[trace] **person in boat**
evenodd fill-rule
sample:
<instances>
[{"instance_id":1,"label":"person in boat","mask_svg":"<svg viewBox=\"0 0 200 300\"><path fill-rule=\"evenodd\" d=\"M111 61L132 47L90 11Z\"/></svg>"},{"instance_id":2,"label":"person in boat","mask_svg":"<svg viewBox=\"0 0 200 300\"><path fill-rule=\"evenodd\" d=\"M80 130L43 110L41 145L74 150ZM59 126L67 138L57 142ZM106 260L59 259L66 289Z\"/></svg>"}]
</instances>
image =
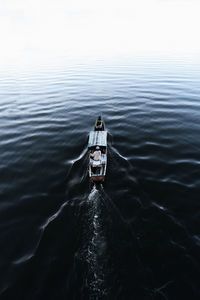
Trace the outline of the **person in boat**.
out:
<instances>
[{"instance_id":1,"label":"person in boat","mask_svg":"<svg viewBox=\"0 0 200 300\"><path fill-rule=\"evenodd\" d=\"M103 128L102 129L103 125L102 120L100 115L97 120L95 128L97 129L95 130L102 130Z\"/></svg>"},{"instance_id":2,"label":"person in boat","mask_svg":"<svg viewBox=\"0 0 200 300\"><path fill-rule=\"evenodd\" d=\"M97 161L101 161L101 151L99 146L97 146L95 151L93 152L95 153L91 153L90 156L93 160Z\"/></svg>"},{"instance_id":3,"label":"person in boat","mask_svg":"<svg viewBox=\"0 0 200 300\"><path fill-rule=\"evenodd\" d=\"M98 121L96 124L96 129L97 129L101 130L102 128L102 121Z\"/></svg>"}]
</instances>

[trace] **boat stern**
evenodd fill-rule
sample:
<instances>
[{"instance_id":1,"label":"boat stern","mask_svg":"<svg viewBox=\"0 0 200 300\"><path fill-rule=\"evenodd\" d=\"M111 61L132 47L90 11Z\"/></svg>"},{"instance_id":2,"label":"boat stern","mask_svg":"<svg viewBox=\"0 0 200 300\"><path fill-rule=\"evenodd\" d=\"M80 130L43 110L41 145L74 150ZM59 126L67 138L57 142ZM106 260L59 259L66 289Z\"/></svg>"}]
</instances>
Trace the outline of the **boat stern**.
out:
<instances>
[{"instance_id":1,"label":"boat stern","mask_svg":"<svg viewBox=\"0 0 200 300\"><path fill-rule=\"evenodd\" d=\"M104 180L105 176L91 176L90 178L92 182L96 183L100 183L104 182Z\"/></svg>"}]
</instances>

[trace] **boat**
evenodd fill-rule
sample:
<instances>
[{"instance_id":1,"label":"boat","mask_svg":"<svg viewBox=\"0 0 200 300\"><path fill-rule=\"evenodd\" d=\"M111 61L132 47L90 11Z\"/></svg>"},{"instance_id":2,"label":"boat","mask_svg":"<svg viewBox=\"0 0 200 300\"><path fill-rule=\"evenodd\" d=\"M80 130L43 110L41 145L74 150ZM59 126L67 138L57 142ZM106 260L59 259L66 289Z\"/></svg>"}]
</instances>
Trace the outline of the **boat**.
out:
<instances>
[{"instance_id":1,"label":"boat","mask_svg":"<svg viewBox=\"0 0 200 300\"><path fill-rule=\"evenodd\" d=\"M104 182L105 177L106 173L107 163L107 132L105 129L105 125L101 117L102 116L99 116L96 121L94 126L94 130L89 133L88 147L89 159L89 177L92 182L96 183L100 183Z\"/></svg>"}]
</instances>

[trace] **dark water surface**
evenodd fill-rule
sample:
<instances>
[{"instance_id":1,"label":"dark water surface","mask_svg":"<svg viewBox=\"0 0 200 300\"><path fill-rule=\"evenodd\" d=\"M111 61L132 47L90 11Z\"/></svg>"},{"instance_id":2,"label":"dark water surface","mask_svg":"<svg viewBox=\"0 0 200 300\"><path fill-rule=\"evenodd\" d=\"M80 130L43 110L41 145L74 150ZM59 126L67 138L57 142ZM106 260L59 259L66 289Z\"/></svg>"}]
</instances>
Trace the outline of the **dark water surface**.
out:
<instances>
[{"instance_id":1,"label":"dark water surface","mask_svg":"<svg viewBox=\"0 0 200 300\"><path fill-rule=\"evenodd\" d=\"M0 226L1 230L0 241L0 299L172 299L200 299L200 114L200 63L182 60L141 60L101 61L86 63L66 63L61 66L41 66L40 70L11 69L0 73ZM101 112L109 132L108 169L105 185L96 188L89 183L87 171L87 136L96 118Z\"/></svg>"}]
</instances>

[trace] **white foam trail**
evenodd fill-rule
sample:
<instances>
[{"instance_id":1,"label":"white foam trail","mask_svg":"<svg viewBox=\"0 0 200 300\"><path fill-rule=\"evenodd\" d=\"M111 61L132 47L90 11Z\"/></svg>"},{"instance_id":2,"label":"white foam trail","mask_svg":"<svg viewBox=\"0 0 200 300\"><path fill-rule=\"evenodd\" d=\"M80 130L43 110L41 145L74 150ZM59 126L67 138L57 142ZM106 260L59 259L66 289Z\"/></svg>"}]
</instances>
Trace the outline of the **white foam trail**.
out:
<instances>
[{"instance_id":1,"label":"white foam trail","mask_svg":"<svg viewBox=\"0 0 200 300\"><path fill-rule=\"evenodd\" d=\"M103 266L99 263L100 258L105 259L105 252L106 246L105 239L102 228L101 212L100 193L97 189L95 185L94 185L92 190L89 196L87 201L89 206L88 213L88 222L90 234L87 247L87 251L86 258L88 265L88 276L87 280L92 296L96 299L101 299L102 295L106 294L104 278L104 273Z\"/></svg>"}]
</instances>

